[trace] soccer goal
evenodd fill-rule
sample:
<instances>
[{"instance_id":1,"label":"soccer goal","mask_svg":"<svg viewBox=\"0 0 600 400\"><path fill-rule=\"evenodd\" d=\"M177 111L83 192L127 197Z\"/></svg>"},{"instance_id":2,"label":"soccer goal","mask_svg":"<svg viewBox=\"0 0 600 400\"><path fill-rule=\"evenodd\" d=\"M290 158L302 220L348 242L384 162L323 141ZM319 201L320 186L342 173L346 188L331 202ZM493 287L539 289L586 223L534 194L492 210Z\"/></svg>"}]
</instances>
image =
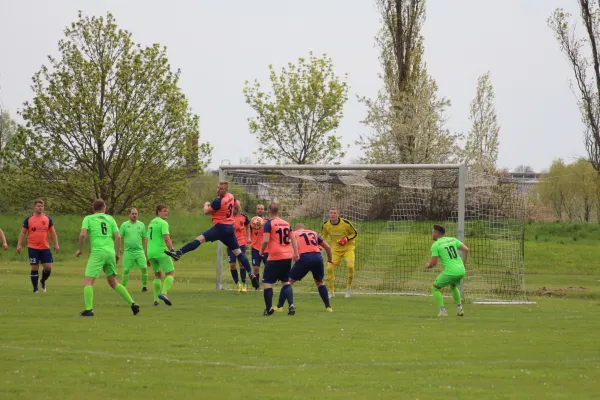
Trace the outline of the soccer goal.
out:
<instances>
[{"instance_id":1,"label":"soccer goal","mask_svg":"<svg viewBox=\"0 0 600 400\"><path fill-rule=\"evenodd\" d=\"M518 181L506 177L486 175L470 171L463 165L400 165L353 164L349 165L220 165L219 179L230 181L230 190L241 202L243 211L250 218L255 215L255 205L277 202L282 206L281 217L292 223L300 222L319 233L331 207L336 207L342 217L351 221L358 229L355 275L352 290L354 294L430 295L432 282L441 269L426 270L424 266L430 258L431 230L434 224L444 225L447 236L456 236L470 248L466 277L461 288L464 297L470 301L502 304L527 302L524 274L524 228L526 205L526 194ZM230 279L223 246L219 243L217 250L217 289L222 289ZM336 290L345 291L347 275L344 263L335 270ZM314 285L310 276L294 285L294 291L314 291Z\"/></svg>"}]
</instances>

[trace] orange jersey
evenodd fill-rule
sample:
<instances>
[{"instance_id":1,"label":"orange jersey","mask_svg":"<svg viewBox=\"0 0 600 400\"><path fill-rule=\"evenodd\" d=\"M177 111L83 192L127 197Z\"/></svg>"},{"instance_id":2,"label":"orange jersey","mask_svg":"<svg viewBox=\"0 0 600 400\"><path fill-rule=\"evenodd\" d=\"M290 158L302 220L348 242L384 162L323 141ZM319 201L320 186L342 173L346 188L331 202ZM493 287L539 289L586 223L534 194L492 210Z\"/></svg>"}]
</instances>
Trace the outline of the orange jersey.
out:
<instances>
[{"instance_id":1,"label":"orange jersey","mask_svg":"<svg viewBox=\"0 0 600 400\"><path fill-rule=\"evenodd\" d=\"M299 230L292 232L296 236L298 247L298 251L299 255L307 253L321 253L320 245L323 240L316 232L309 230L302 229L304 230Z\"/></svg>"},{"instance_id":2,"label":"orange jersey","mask_svg":"<svg viewBox=\"0 0 600 400\"><path fill-rule=\"evenodd\" d=\"M269 252L268 261L272 261L290 259L292 258L292 247L290 239L290 234L292 234L292 230L290 224L286 221L278 217L277 217L268 221L264 224L264 234L270 233L268 245Z\"/></svg>"},{"instance_id":3,"label":"orange jersey","mask_svg":"<svg viewBox=\"0 0 600 400\"><path fill-rule=\"evenodd\" d=\"M250 222L248 218L245 214L240 214L234 217L234 229L239 246L247 245L248 241L247 230L245 229L249 226Z\"/></svg>"},{"instance_id":4,"label":"orange jersey","mask_svg":"<svg viewBox=\"0 0 600 400\"><path fill-rule=\"evenodd\" d=\"M231 193L227 193L222 197L218 197L212 202L210 206L212 210L212 221L214 225L219 224L232 225L234 222L233 209L236 199Z\"/></svg>"},{"instance_id":5,"label":"orange jersey","mask_svg":"<svg viewBox=\"0 0 600 400\"><path fill-rule=\"evenodd\" d=\"M28 248L42 250L49 249L48 233L53 227L53 222L51 218L45 214L37 216L33 214L25 219L22 229L28 232Z\"/></svg>"},{"instance_id":6,"label":"orange jersey","mask_svg":"<svg viewBox=\"0 0 600 400\"><path fill-rule=\"evenodd\" d=\"M260 229L256 230L255 229L251 229L251 244L253 249L260 251L264 235L264 224L268 219L261 217L264 221L263 225ZM265 249L264 253L268 253L268 245L266 249Z\"/></svg>"}]
</instances>

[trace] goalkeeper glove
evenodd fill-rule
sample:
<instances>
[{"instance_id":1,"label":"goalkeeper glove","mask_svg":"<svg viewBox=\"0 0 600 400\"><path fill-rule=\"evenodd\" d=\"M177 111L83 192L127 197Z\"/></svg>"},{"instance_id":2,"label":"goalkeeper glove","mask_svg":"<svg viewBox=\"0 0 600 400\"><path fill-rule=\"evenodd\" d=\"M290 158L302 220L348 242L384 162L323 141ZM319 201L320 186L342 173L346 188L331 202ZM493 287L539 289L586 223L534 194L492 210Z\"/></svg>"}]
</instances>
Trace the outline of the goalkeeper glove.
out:
<instances>
[{"instance_id":1,"label":"goalkeeper glove","mask_svg":"<svg viewBox=\"0 0 600 400\"><path fill-rule=\"evenodd\" d=\"M348 238L346 237L343 238L338 241L338 244L342 245L346 245L348 242Z\"/></svg>"}]
</instances>

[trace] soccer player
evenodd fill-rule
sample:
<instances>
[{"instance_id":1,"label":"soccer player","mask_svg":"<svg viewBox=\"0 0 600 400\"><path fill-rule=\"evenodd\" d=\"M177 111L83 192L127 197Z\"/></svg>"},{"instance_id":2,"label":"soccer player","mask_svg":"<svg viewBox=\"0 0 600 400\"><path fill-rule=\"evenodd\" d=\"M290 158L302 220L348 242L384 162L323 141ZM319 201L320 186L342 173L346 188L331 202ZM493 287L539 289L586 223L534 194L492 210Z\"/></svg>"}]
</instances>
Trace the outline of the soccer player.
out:
<instances>
[{"instance_id":1,"label":"soccer player","mask_svg":"<svg viewBox=\"0 0 600 400\"><path fill-rule=\"evenodd\" d=\"M161 299L166 305L171 306L172 302L167 296L168 292L173 284L175 276L175 270L173 262L171 258L165 254L166 250L173 248L169 230L169 225L167 221L169 211L167 206L159 204L156 208L156 216L150 223L148 227L149 236L148 247L148 253L149 261L153 269L155 276L153 283L154 303L154 307L159 305L158 299ZM163 282L162 280L162 272L166 274Z\"/></svg>"},{"instance_id":2,"label":"soccer player","mask_svg":"<svg viewBox=\"0 0 600 400\"><path fill-rule=\"evenodd\" d=\"M345 259L348 271L347 282L345 297L350 297L352 284L355 272L355 254L356 240L358 232L349 220L339 217L339 211L333 206L329 211L329 220L323 224L321 235L324 239L330 237L332 241L332 263L328 263L327 268L327 284L330 298L335 295L334 288L334 268L341 264L342 259Z\"/></svg>"},{"instance_id":3,"label":"soccer player","mask_svg":"<svg viewBox=\"0 0 600 400\"><path fill-rule=\"evenodd\" d=\"M438 275L432 286L432 293L434 298L440 309L438 316L443 317L448 316L444 303L443 297L440 290L446 286L450 285L452 296L457 306L457 316L463 316L464 314L461 302L460 292L457 286L460 284L465 275L465 266L467 262L469 249L456 238L445 236L445 228L439 225L434 225L432 232L432 238L434 242L431 247L431 260L426 264L425 268L434 268L440 260L445 268L442 273ZM463 251L465 258L464 263L457 251Z\"/></svg>"},{"instance_id":4,"label":"soccer player","mask_svg":"<svg viewBox=\"0 0 600 400\"><path fill-rule=\"evenodd\" d=\"M147 247L148 243L146 227L143 222L138 220L138 209L132 208L129 213L129 221L124 221L119 230L122 242L121 245L121 257L123 269L122 284L125 288L128 283L130 271L134 268L141 269L142 281L142 292L147 292L148 274L147 269L150 265L147 255Z\"/></svg>"},{"instance_id":5,"label":"soccer player","mask_svg":"<svg viewBox=\"0 0 600 400\"><path fill-rule=\"evenodd\" d=\"M251 241L250 234L250 221L246 215L240 212L240 210L235 206L233 210L234 220L234 229L236 237L242 253L246 254L246 245ZM246 271L242 266L240 269L241 283L239 282L238 273L236 266L236 258L232 251L228 247L227 251L231 274L236 288L240 292L247 292L246 279Z\"/></svg>"},{"instance_id":6,"label":"soccer player","mask_svg":"<svg viewBox=\"0 0 600 400\"><path fill-rule=\"evenodd\" d=\"M42 264L43 268L42 277L40 282L42 291L46 293L46 282L51 275L53 259L48 239L48 234L50 234L53 240L55 253L58 254L60 250L57 236L52 219L47 215L43 213L45 205L43 200L38 199L34 201L34 209L33 214L25 219L20 233L18 238L17 249L17 253L21 255L23 239L27 234L28 252L29 262L31 266L31 270L30 277L34 293L38 293L39 265Z\"/></svg>"},{"instance_id":7,"label":"soccer player","mask_svg":"<svg viewBox=\"0 0 600 400\"><path fill-rule=\"evenodd\" d=\"M241 208L240 204L231 193L228 192L228 181L220 181L217 187L217 198L211 203L207 201L204 205L204 215L212 214L213 227L203 233L192 241L176 251L172 248L163 252L168 255L176 261L184 254L198 248L202 243L215 241L219 240L230 250L240 263L246 270L251 279L252 285L256 290L259 286L258 278L253 273L246 255L240 249L234 230L233 225L234 221L233 212L234 207Z\"/></svg>"},{"instance_id":8,"label":"soccer player","mask_svg":"<svg viewBox=\"0 0 600 400\"><path fill-rule=\"evenodd\" d=\"M259 230L251 229L251 253L253 272L256 277L259 281L260 273L261 260L264 265L268 257L268 247L266 248L262 257L259 255L263 239L264 229L264 224ZM264 214L265 208L263 204L258 204L256 207L256 215L266 220ZM257 286L256 290L260 289Z\"/></svg>"},{"instance_id":9,"label":"soccer player","mask_svg":"<svg viewBox=\"0 0 600 400\"><path fill-rule=\"evenodd\" d=\"M295 315L295 308L293 300L293 290L289 280L292 259L297 257L298 247L295 235L293 235L291 227L289 223L279 217L280 207L279 203L271 203L269 207L269 214L270 218L264 225L264 230L263 241L261 245L260 256L262 257L267 246L269 247L269 256L265 265L263 277L263 293L266 308L263 315L268 316L273 314L275 310L272 306L273 291L272 287L278 280L282 282L282 286L280 296L281 307L283 307L283 303L287 300L289 306L288 311L288 315Z\"/></svg>"},{"instance_id":10,"label":"soccer player","mask_svg":"<svg viewBox=\"0 0 600 400\"><path fill-rule=\"evenodd\" d=\"M83 247L89 230L91 253L86 267L84 281L84 292L85 310L81 312L80 316L94 316L93 305L93 286L95 279L97 279L102 271L106 275L108 284L129 304L134 315L139 314L139 305L136 304L125 287L117 282L116 277L117 273L116 268L116 264L119 260L120 248L120 235L116 222L112 216L106 214L106 203L102 200L96 200L93 204L94 214L86 216L83 220L82 227L79 238L79 247L76 253L76 257L80 257L83 252Z\"/></svg>"},{"instance_id":11,"label":"soccer player","mask_svg":"<svg viewBox=\"0 0 600 400\"><path fill-rule=\"evenodd\" d=\"M332 263L332 252L330 246L315 232L311 230L306 230L304 224L297 223L294 228L293 234L296 238L298 250L297 257L293 258L295 262L291 270L289 283L292 285L295 281L300 281L310 272L311 272L321 298L328 312L333 312L329 300L327 288L323 281L324 275L324 265L320 247L325 249L327 256L328 262ZM279 312L283 311L283 304L285 299L280 295L276 310Z\"/></svg>"}]
</instances>

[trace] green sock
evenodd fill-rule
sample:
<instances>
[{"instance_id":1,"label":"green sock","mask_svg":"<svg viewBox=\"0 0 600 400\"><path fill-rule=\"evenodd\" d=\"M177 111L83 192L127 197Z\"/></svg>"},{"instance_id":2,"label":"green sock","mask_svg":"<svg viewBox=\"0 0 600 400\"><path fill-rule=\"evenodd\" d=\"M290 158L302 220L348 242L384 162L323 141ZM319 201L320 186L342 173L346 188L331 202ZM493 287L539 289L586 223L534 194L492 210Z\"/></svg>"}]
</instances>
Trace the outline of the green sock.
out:
<instances>
[{"instance_id":1,"label":"green sock","mask_svg":"<svg viewBox=\"0 0 600 400\"><path fill-rule=\"evenodd\" d=\"M128 283L129 277L129 271L123 271L122 280L121 285L122 283L122 286L126 287Z\"/></svg>"},{"instance_id":2,"label":"green sock","mask_svg":"<svg viewBox=\"0 0 600 400\"><path fill-rule=\"evenodd\" d=\"M84 289L84 293L85 309L88 310L92 310L93 308L93 287L91 286L85 286Z\"/></svg>"},{"instance_id":3,"label":"green sock","mask_svg":"<svg viewBox=\"0 0 600 400\"><path fill-rule=\"evenodd\" d=\"M142 283L143 287L147 287L148 281L148 273L146 268L142 268L141 273L142 271Z\"/></svg>"},{"instance_id":4,"label":"green sock","mask_svg":"<svg viewBox=\"0 0 600 400\"><path fill-rule=\"evenodd\" d=\"M443 297L441 292L438 288L434 287L432 287L432 293L435 300L437 304L440 308L443 308L444 306L444 302Z\"/></svg>"},{"instance_id":5,"label":"green sock","mask_svg":"<svg viewBox=\"0 0 600 400\"><path fill-rule=\"evenodd\" d=\"M114 289L129 305L133 305L134 301L130 295L125 287L121 284L117 284Z\"/></svg>"},{"instance_id":6,"label":"green sock","mask_svg":"<svg viewBox=\"0 0 600 400\"><path fill-rule=\"evenodd\" d=\"M174 282L174 277L171 275L167 275L165 279L163 284L162 293L166 295L168 294L168 290L170 289Z\"/></svg>"},{"instance_id":7,"label":"green sock","mask_svg":"<svg viewBox=\"0 0 600 400\"><path fill-rule=\"evenodd\" d=\"M154 279L153 283L153 287L154 293L153 292L154 297L154 301L158 301L158 295L160 294L161 286L161 279Z\"/></svg>"},{"instance_id":8,"label":"green sock","mask_svg":"<svg viewBox=\"0 0 600 400\"><path fill-rule=\"evenodd\" d=\"M461 304L461 296L458 287L455 286L451 288L451 293L454 300L457 306L460 306Z\"/></svg>"}]
</instances>

